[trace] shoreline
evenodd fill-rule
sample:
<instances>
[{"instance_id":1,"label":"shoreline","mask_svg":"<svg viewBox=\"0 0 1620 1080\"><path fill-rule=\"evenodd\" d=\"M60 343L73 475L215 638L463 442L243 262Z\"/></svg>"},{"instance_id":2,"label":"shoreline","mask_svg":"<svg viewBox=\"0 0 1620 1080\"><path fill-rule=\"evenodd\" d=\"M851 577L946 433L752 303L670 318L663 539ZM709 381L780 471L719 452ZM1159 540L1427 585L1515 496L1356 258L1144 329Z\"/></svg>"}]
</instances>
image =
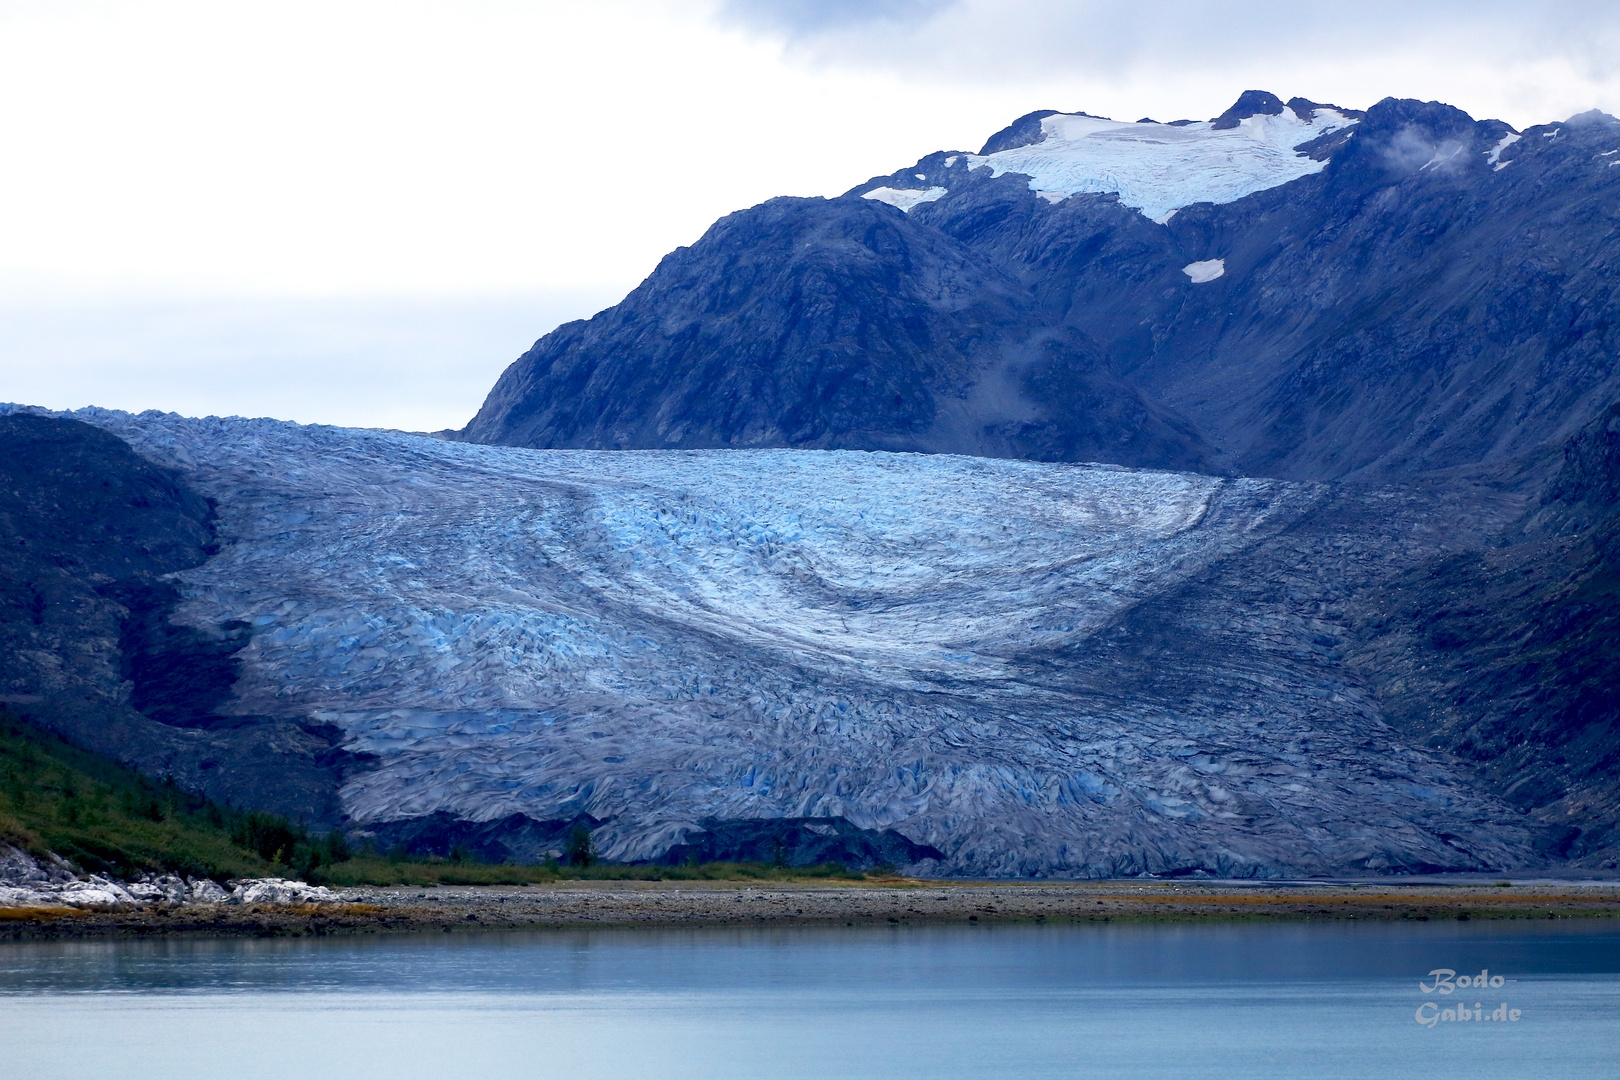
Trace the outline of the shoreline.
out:
<instances>
[{"instance_id":1,"label":"shoreline","mask_svg":"<svg viewBox=\"0 0 1620 1080\"><path fill-rule=\"evenodd\" d=\"M361 887L341 890L333 902L297 904L161 904L109 910L44 907L0 908L0 942L107 938L282 937L442 931L639 927L812 926L836 925L1242 921L1394 921L1538 919L1620 917L1620 881L1570 881L1506 886L1432 882L1285 883L1092 881L1071 883L965 882L902 879L869 884L579 881L520 886Z\"/></svg>"}]
</instances>

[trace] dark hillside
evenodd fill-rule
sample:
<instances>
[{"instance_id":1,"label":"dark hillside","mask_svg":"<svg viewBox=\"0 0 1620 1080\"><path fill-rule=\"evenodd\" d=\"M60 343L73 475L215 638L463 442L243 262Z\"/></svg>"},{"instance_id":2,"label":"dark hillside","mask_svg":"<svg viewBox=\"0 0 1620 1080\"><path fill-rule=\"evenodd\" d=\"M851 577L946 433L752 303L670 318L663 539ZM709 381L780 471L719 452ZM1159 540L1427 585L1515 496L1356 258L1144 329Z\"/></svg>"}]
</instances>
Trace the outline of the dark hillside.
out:
<instances>
[{"instance_id":1,"label":"dark hillside","mask_svg":"<svg viewBox=\"0 0 1620 1080\"><path fill-rule=\"evenodd\" d=\"M868 199L777 199L719 221L695 246L672 253L619 307L551 333L507 370L464 435L472 441L536 447L645 448L797 447L908 450L1053 460L1091 460L1187 469L1202 466L1205 452L1191 428L1116 377L1083 335L1044 316L1025 290L985 259L932 228L920 227L897 209Z\"/></svg>"},{"instance_id":2,"label":"dark hillside","mask_svg":"<svg viewBox=\"0 0 1620 1080\"><path fill-rule=\"evenodd\" d=\"M334 749L332 734L321 727L218 716L212 711L230 697L243 637L215 640L169 621L181 597L163 575L197 565L214 553L213 508L174 474L140 457L120 438L78 421L21 413L0 416L0 706L10 707L77 745L228 804L261 808L315 824L337 823L336 786L350 759Z\"/></svg>"},{"instance_id":3,"label":"dark hillside","mask_svg":"<svg viewBox=\"0 0 1620 1080\"><path fill-rule=\"evenodd\" d=\"M1620 408L1611 408L1568 443L1563 467L1522 533L1500 546L1453 556L1407 574L1378 594L1363 628L1366 645L1354 662L1369 675L1391 722L1419 739L1469 762L1492 788L1545 823L1543 843L1548 852L1611 868L1620 864L1620 503L1614 496L1620 473Z\"/></svg>"},{"instance_id":4,"label":"dark hillside","mask_svg":"<svg viewBox=\"0 0 1620 1080\"><path fill-rule=\"evenodd\" d=\"M284 821L231 811L75 747L15 717L0 712L0 841L66 857L88 872L120 875L164 871L221 879L266 874L301 861L305 872L318 861L317 850L304 839ZM254 850L253 840L268 832L267 826L281 830L266 855Z\"/></svg>"}]
</instances>

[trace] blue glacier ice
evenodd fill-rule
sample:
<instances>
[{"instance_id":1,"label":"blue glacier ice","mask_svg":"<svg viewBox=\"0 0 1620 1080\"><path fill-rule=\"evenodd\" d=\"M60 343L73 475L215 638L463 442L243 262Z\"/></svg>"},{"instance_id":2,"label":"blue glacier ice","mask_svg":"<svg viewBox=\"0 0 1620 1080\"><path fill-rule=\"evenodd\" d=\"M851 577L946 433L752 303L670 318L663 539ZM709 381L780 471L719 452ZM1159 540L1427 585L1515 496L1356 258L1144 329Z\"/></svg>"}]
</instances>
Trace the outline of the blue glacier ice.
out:
<instances>
[{"instance_id":1,"label":"blue glacier ice","mask_svg":"<svg viewBox=\"0 0 1620 1080\"><path fill-rule=\"evenodd\" d=\"M609 859L652 859L711 819L843 818L863 829L891 829L945 854L911 870L964 875L1092 875L1189 870L1253 877L1505 865L1530 857L1519 815L1475 791L1453 765L1399 739L1333 647L1357 590L1448 541L1427 525L1421 498L1382 490L982 458L843 451L553 451L466 445L402 433L85 409L73 415L111 430L218 502L221 551L178 577L184 600L174 620L206 631L239 621L252 628L229 711L243 716L314 719L341 728L345 747L375 758L340 793L356 828L443 812L464 820L598 818L597 846Z\"/></svg>"}]
</instances>

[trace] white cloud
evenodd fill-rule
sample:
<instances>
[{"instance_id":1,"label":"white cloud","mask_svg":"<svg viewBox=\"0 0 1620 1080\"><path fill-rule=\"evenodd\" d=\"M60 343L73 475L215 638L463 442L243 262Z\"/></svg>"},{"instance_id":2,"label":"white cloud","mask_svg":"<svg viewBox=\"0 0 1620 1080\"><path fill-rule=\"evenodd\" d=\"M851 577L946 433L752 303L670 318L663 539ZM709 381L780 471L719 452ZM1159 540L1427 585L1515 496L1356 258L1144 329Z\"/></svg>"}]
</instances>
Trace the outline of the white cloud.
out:
<instances>
[{"instance_id":1,"label":"white cloud","mask_svg":"<svg viewBox=\"0 0 1620 1080\"><path fill-rule=\"evenodd\" d=\"M1589 0L1558 0L1530 5L1514 0L1371 0L1357 5L1301 4L1294 0L1239 0L1218 4L1180 0L1143 0L1129 5L1105 0L959 0L913 13L916 17L784 26L782 19L754 18L748 23L755 32L784 46L788 56L811 67L895 71L912 80L1019 86L1067 95L1068 101L1045 106L1105 112L1127 120L1142 115L1206 118L1224 109L1241 89L1258 88L1361 107L1388 95L1444 100L1480 117L1498 116L1523 125L1560 118L1593 106L1620 112L1620 6ZM719 17L735 21L741 13L729 4Z\"/></svg>"},{"instance_id":2,"label":"white cloud","mask_svg":"<svg viewBox=\"0 0 1620 1080\"><path fill-rule=\"evenodd\" d=\"M979 137L1008 111L995 95L980 105L881 72L825 75L782 63L775 46L713 27L699 10L628 0L576 5L479 0L378 3L371 0L291 0L271 5L157 0L139 5L81 4L11 12L0 38L0 131L10 164L0 172L0 277L229 291L312 293L492 289L634 283L674 246L691 242L718 216L778 194L830 194L922 154L960 129Z\"/></svg>"},{"instance_id":3,"label":"white cloud","mask_svg":"<svg viewBox=\"0 0 1620 1080\"><path fill-rule=\"evenodd\" d=\"M885 72L819 74L782 61L777 46L710 23L709 10L650 0L603 0L586 6L494 0L337 0L226 4L199 1L0 3L0 388L0 399L244 413L407 427L460 425L514 355L576 308L579 294L617 299L675 246L693 242L717 217L779 194L834 194L949 142L979 139L1022 103L1015 95L944 94ZM515 294L533 303L528 329L502 320ZM466 380L459 394L424 381L434 364ZM426 330L410 315L423 296L443 301Z\"/></svg>"},{"instance_id":4,"label":"white cloud","mask_svg":"<svg viewBox=\"0 0 1620 1080\"><path fill-rule=\"evenodd\" d=\"M834 29L869 26L875 23L906 25L924 22L951 6L959 0L723 0L718 11L722 21L739 25L768 28L794 36L811 35Z\"/></svg>"}]
</instances>

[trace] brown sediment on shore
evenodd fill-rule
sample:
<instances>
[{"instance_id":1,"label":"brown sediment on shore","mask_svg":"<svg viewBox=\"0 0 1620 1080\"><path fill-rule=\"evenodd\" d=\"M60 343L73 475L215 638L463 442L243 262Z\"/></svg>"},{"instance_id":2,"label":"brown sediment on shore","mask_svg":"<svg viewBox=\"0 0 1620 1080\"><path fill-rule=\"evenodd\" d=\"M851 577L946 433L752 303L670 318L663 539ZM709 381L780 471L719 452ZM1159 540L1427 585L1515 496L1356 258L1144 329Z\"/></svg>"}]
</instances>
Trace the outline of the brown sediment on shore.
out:
<instances>
[{"instance_id":1,"label":"brown sediment on shore","mask_svg":"<svg viewBox=\"0 0 1620 1080\"><path fill-rule=\"evenodd\" d=\"M1109 882L1020 884L897 880L872 884L689 882L578 882L516 887L363 888L346 890L341 902L298 905L188 905L91 912L58 907L0 909L0 940L142 936L295 936L387 932L640 926L839 925L975 923L1251 920L1395 920L1536 919L1620 916L1620 882L1519 886L1251 885Z\"/></svg>"}]
</instances>

